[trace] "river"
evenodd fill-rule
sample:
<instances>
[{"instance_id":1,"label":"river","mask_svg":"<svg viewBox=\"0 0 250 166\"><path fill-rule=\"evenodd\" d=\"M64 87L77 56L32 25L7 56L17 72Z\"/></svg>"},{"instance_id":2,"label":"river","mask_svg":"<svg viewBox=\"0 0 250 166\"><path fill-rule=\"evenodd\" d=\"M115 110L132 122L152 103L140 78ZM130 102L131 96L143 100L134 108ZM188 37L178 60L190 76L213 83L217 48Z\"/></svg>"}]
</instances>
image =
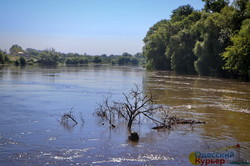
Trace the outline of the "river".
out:
<instances>
[{"instance_id":1,"label":"river","mask_svg":"<svg viewBox=\"0 0 250 166\"><path fill-rule=\"evenodd\" d=\"M222 159L226 158L226 165L236 160L250 163L250 83L227 79L184 75L177 75L171 72L156 71L152 72L146 71L142 67L99 65L88 65L80 67L66 67L48 68L32 67L28 66L23 68L11 66L0 66L0 165L54 165L157 165L190 165L190 153L195 152L202 154L215 154L230 153L234 158L227 156L216 156ZM133 130L139 133L140 139L138 143L129 141L125 124L119 123L116 128L110 129L108 125L100 123L99 119L92 115L105 94L112 93L112 99L121 101L123 97L122 92L127 93L135 84L139 85L146 93L150 91L154 94L156 103L164 105L168 109L169 114L177 117L208 122L204 124L193 124L177 125L169 130L152 130L153 124L145 119L141 125L133 124ZM74 126L64 126L60 124L60 118L71 110L79 123ZM238 143L241 147L235 147Z\"/></svg>"}]
</instances>

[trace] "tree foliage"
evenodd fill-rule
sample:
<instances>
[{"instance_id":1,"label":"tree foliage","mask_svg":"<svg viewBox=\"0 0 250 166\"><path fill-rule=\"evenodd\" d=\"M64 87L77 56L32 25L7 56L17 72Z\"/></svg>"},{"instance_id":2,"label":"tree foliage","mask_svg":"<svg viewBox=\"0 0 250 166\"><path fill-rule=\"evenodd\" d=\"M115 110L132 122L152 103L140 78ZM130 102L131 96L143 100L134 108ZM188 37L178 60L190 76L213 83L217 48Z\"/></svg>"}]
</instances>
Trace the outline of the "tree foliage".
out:
<instances>
[{"instance_id":1,"label":"tree foliage","mask_svg":"<svg viewBox=\"0 0 250 166\"><path fill-rule=\"evenodd\" d=\"M76 65L80 64L80 65L84 64L88 64L89 62L87 58L83 57L68 57L65 62L66 65Z\"/></svg>"},{"instance_id":2,"label":"tree foliage","mask_svg":"<svg viewBox=\"0 0 250 166\"><path fill-rule=\"evenodd\" d=\"M5 54L4 56L3 52L0 51L0 64L4 64L5 62Z\"/></svg>"},{"instance_id":3,"label":"tree foliage","mask_svg":"<svg viewBox=\"0 0 250 166\"><path fill-rule=\"evenodd\" d=\"M19 59L20 64L21 66L25 66L27 62L26 61L26 60L22 55Z\"/></svg>"},{"instance_id":4,"label":"tree foliage","mask_svg":"<svg viewBox=\"0 0 250 166\"><path fill-rule=\"evenodd\" d=\"M229 0L202 0L205 2L204 11L196 11L189 5L181 6L174 10L173 11L170 20L162 20L158 22L149 29L144 40L143 54L146 58L148 68L151 68L159 70L172 70L179 73L186 73L190 74L197 73L200 75L217 76L230 76L232 70L235 71L236 67L232 65L229 57L237 53L232 53L233 47L244 45L244 54L249 55L249 46L243 38L244 35L247 36L247 20L250 19L250 0L235 0L234 3L229 6ZM247 61L237 64L244 69L245 72L237 72L246 74L246 71ZM235 56L236 60L234 61L241 61L239 56ZM238 70L241 67L237 67Z\"/></svg>"},{"instance_id":5,"label":"tree foliage","mask_svg":"<svg viewBox=\"0 0 250 166\"><path fill-rule=\"evenodd\" d=\"M181 6L176 9L172 11L171 20L175 22L176 21L180 21L191 14L193 11L194 13L194 8L190 5L184 5L182 6Z\"/></svg>"},{"instance_id":6,"label":"tree foliage","mask_svg":"<svg viewBox=\"0 0 250 166\"><path fill-rule=\"evenodd\" d=\"M32 65L37 64L45 66L55 66L59 64L61 65L74 66L92 63L101 64L124 65L140 65L138 64L144 65L145 63L145 58L142 53L137 53L133 55L126 52L120 55L112 55L114 54L108 55L104 54L98 55L87 55L86 53L82 54L74 53L64 53L58 52L53 48L51 48L43 50L37 50L32 48L28 48L24 51L21 46L20 46L16 44L10 48L10 52L9 56L5 51L0 50L0 64L4 64L10 62L20 66L20 57L24 63L24 59L25 60L25 64Z\"/></svg>"},{"instance_id":7,"label":"tree foliage","mask_svg":"<svg viewBox=\"0 0 250 166\"><path fill-rule=\"evenodd\" d=\"M16 44L14 44L9 50L11 56L15 56L21 53L21 54L25 52L24 51L21 46L20 46Z\"/></svg>"},{"instance_id":8,"label":"tree foliage","mask_svg":"<svg viewBox=\"0 0 250 166\"><path fill-rule=\"evenodd\" d=\"M10 62L10 60L7 54L5 54L7 53L1 50L0 51L0 64L5 64Z\"/></svg>"},{"instance_id":9,"label":"tree foliage","mask_svg":"<svg viewBox=\"0 0 250 166\"><path fill-rule=\"evenodd\" d=\"M222 73L222 67L223 63L222 59L220 55L223 51L223 47L220 43L219 39L221 28L219 24L220 20L220 15L217 13L215 13L210 15L203 20L201 20L201 24L198 24L199 28L200 28L200 32L203 36L199 42L198 40L194 48L194 52L197 57L198 57L197 61L195 61L195 68L197 72L201 75L210 75L214 76L223 74Z\"/></svg>"},{"instance_id":10,"label":"tree foliage","mask_svg":"<svg viewBox=\"0 0 250 166\"><path fill-rule=\"evenodd\" d=\"M46 65L53 66L57 65L59 61L59 57L58 53L54 52L56 51L52 51L46 50L48 51L44 51L39 54L39 58L38 63L40 63L42 65Z\"/></svg>"},{"instance_id":11,"label":"tree foliage","mask_svg":"<svg viewBox=\"0 0 250 166\"><path fill-rule=\"evenodd\" d=\"M170 58L166 56L165 57L166 48L166 44L170 38L171 33L167 33L168 31L166 30L171 28L171 24L170 22L166 20L162 20L154 25L155 26L151 27L146 36L144 39L145 45L143 48L143 53L147 60L149 62L148 67L150 66L153 68L161 70L169 70L170 68Z\"/></svg>"},{"instance_id":12,"label":"tree foliage","mask_svg":"<svg viewBox=\"0 0 250 166\"><path fill-rule=\"evenodd\" d=\"M231 39L233 44L226 48L226 52L223 53L222 56L226 61L225 68L236 73L240 73L238 74L249 76L250 72L249 69L250 71L250 19L248 19L244 21L242 26L241 29L238 34L235 34Z\"/></svg>"},{"instance_id":13,"label":"tree foliage","mask_svg":"<svg viewBox=\"0 0 250 166\"><path fill-rule=\"evenodd\" d=\"M218 12L218 14L221 10L222 9L229 4L229 0L203 0L201 1L205 2L204 9L206 12Z\"/></svg>"}]
</instances>

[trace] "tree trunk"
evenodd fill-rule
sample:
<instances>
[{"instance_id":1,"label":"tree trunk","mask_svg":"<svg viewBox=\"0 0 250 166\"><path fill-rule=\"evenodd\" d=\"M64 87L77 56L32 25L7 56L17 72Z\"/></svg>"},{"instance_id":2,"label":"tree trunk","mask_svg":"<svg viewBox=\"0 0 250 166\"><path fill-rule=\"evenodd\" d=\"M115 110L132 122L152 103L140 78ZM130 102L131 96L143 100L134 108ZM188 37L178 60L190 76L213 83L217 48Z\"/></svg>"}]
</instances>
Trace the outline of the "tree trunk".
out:
<instances>
[{"instance_id":1,"label":"tree trunk","mask_svg":"<svg viewBox=\"0 0 250 166\"><path fill-rule=\"evenodd\" d=\"M132 124L133 120L131 117L128 122L128 126L127 126L129 131L131 131Z\"/></svg>"}]
</instances>

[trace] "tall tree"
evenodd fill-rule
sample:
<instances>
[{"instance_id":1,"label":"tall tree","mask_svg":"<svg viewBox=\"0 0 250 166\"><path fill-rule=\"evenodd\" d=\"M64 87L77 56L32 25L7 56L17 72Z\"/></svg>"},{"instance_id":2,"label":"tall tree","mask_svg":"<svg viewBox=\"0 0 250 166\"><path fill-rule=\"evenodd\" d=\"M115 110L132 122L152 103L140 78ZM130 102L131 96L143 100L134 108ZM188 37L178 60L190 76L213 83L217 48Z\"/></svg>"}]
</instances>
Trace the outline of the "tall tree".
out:
<instances>
[{"instance_id":1,"label":"tall tree","mask_svg":"<svg viewBox=\"0 0 250 166\"><path fill-rule=\"evenodd\" d=\"M3 52L0 51L0 64L4 64L5 62L5 57L3 53Z\"/></svg>"},{"instance_id":2,"label":"tall tree","mask_svg":"<svg viewBox=\"0 0 250 166\"><path fill-rule=\"evenodd\" d=\"M222 56L226 61L225 68L236 73L237 74L238 73L245 76L245 77L249 77L250 71L250 19L248 19L244 21L242 26L241 29L238 34L234 35L231 39L233 44L230 46L226 48L226 52L223 53Z\"/></svg>"},{"instance_id":3,"label":"tall tree","mask_svg":"<svg viewBox=\"0 0 250 166\"><path fill-rule=\"evenodd\" d=\"M20 53L24 53L24 51L21 46L20 46L16 44L14 45L9 49L10 55L14 56L19 54Z\"/></svg>"},{"instance_id":4,"label":"tall tree","mask_svg":"<svg viewBox=\"0 0 250 166\"><path fill-rule=\"evenodd\" d=\"M43 65L55 66L56 65L59 63L59 55L58 53L54 51L46 50L47 51L43 51L39 53L39 56L40 60L39 58L38 63L42 64Z\"/></svg>"},{"instance_id":5,"label":"tall tree","mask_svg":"<svg viewBox=\"0 0 250 166\"><path fill-rule=\"evenodd\" d=\"M203 0L201 1L205 2L204 9L205 11L210 13L213 12L218 12L218 14L221 10L222 9L229 4L229 0Z\"/></svg>"},{"instance_id":6,"label":"tall tree","mask_svg":"<svg viewBox=\"0 0 250 166\"><path fill-rule=\"evenodd\" d=\"M144 39L145 46L143 48L143 54L146 58L148 62L148 66L149 68L153 68L159 70L169 70L171 69L170 64L170 59L165 56L166 48L166 44L170 38L169 31L167 30L171 29L171 24L169 21L163 20L159 22L152 27L151 27L149 31Z\"/></svg>"},{"instance_id":7,"label":"tall tree","mask_svg":"<svg viewBox=\"0 0 250 166\"><path fill-rule=\"evenodd\" d=\"M245 19L250 19L250 1L248 0L235 0L232 5L236 10L237 12L237 20L235 20L235 24L237 25L237 30L240 30L242 23Z\"/></svg>"},{"instance_id":8,"label":"tall tree","mask_svg":"<svg viewBox=\"0 0 250 166\"><path fill-rule=\"evenodd\" d=\"M194 8L190 5L182 5L184 6L180 6L176 9L172 11L171 19L173 22L178 21L180 21L184 18L191 14L194 10Z\"/></svg>"},{"instance_id":9,"label":"tall tree","mask_svg":"<svg viewBox=\"0 0 250 166\"><path fill-rule=\"evenodd\" d=\"M26 59L22 56L20 56L19 61L21 66L25 66L27 62L26 63Z\"/></svg>"},{"instance_id":10,"label":"tall tree","mask_svg":"<svg viewBox=\"0 0 250 166\"><path fill-rule=\"evenodd\" d=\"M28 47L25 51L25 53L29 56L35 56L39 55L39 54L41 51L35 49L29 48Z\"/></svg>"},{"instance_id":11,"label":"tall tree","mask_svg":"<svg viewBox=\"0 0 250 166\"><path fill-rule=\"evenodd\" d=\"M168 53L167 51L166 53L171 59L171 68L175 71L179 73L187 73L191 74L195 73L194 65L194 61L197 59L193 52L193 48L194 48L197 36L196 35L193 31L194 26L197 21L200 20L201 14L201 12L197 12L195 11L189 15L184 18L183 20L175 22L175 24L173 24L178 26L178 32L174 35L171 38L170 42L167 46Z\"/></svg>"},{"instance_id":12,"label":"tall tree","mask_svg":"<svg viewBox=\"0 0 250 166\"><path fill-rule=\"evenodd\" d=\"M198 59L195 63L195 68L197 72L201 75L212 75L210 76L222 75L223 71L222 69L223 63L222 59L220 55L224 50L223 46L220 43L219 39L221 28L219 23L221 20L220 14L218 13L214 13L205 18L200 20L201 24L197 24L197 29L199 29L201 34L201 41L197 41L194 50L195 55L199 58Z\"/></svg>"},{"instance_id":13,"label":"tall tree","mask_svg":"<svg viewBox=\"0 0 250 166\"><path fill-rule=\"evenodd\" d=\"M248 60L242 55L249 55L245 46L240 49L240 44L245 43L245 45L249 45L246 40L249 39L248 34L246 30L247 19L250 19L250 0L235 0L233 5L229 6L229 0L201 0L205 2L205 10L208 12L202 12L194 11L190 5L181 6L173 11L170 20L162 20L150 28L144 40L143 54L146 58L148 66L156 69L167 70L171 70L183 73L191 73L195 70L200 75L221 76L225 75L228 70L243 74L248 72ZM242 34L248 37L248 38L244 38ZM233 49L238 48L237 52ZM245 26L241 26L243 22ZM227 53L223 54L226 50Z\"/></svg>"},{"instance_id":14,"label":"tall tree","mask_svg":"<svg viewBox=\"0 0 250 166\"><path fill-rule=\"evenodd\" d=\"M101 63L102 62L102 58L99 56L95 56L93 60L94 63Z\"/></svg>"}]
</instances>

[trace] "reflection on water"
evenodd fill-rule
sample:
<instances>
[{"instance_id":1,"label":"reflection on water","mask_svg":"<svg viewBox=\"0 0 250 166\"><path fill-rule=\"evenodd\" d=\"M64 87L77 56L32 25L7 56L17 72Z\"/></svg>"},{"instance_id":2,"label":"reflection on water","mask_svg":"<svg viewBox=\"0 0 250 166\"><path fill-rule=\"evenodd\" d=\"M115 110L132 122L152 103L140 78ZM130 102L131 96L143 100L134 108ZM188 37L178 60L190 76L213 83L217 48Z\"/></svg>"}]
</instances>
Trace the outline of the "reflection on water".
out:
<instances>
[{"instance_id":1,"label":"reflection on water","mask_svg":"<svg viewBox=\"0 0 250 166\"><path fill-rule=\"evenodd\" d=\"M21 69L17 67L4 67L0 69L0 119L0 165L130 165L190 165L188 158L190 153L194 151L210 151L214 149L240 144L240 154L243 159L250 161L250 134L249 130L250 126L249 120L250 116L250 84L233 80L215 78L181 75L176 75L170 72L147 72L143 69L138 67L125 67L102 65L88 65L81 67L66 67L50 68L28 67ZM163 104L169 108L170 114L180 117L193 119L207 122L206 124L188 125L176 125L174 129L157 131L150 128L155 125L144 119L143 125L134 125L133 129L140 134L140 142L134 143L128 141L126 126L122 123L116 124L117 128L111 129L106 125L101 125L93 115L97 104L105 94L112 91L112 98L116 100L122 100L122 92L128 92L134 84L142 85L146 93L151 90L155 94L157 104ZM84 121L84 125L79 124L69 128L62 126L59 121L62 115L68 112L72 106L77 120L81 122L80 112Z\"/></svg>"}]
</instances>

